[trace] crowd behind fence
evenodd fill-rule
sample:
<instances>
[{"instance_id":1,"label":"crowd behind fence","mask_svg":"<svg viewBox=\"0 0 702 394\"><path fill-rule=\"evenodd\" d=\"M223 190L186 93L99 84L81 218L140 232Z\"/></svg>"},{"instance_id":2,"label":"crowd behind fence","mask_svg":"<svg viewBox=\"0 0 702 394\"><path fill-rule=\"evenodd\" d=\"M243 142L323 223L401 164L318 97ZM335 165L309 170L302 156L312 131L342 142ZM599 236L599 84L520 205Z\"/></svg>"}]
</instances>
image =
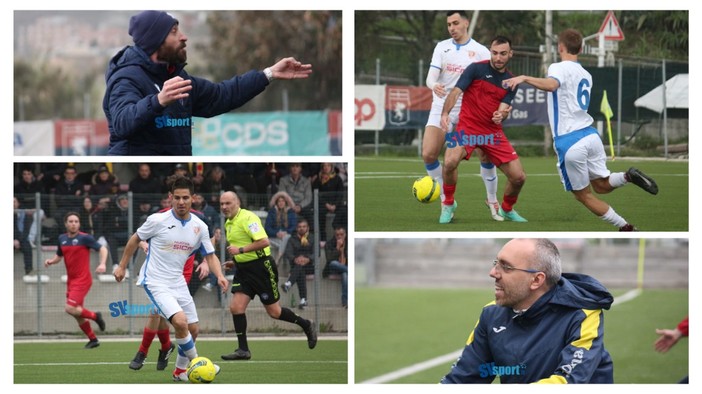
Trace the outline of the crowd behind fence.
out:
<instances>
[{"instance_id":1,"label":"crowd behind fence","mask_svg":"<svg viewBox=\"0 0 702 394\"><path fill-rule=\"evenodd\" d=\"M64 311L66 284L66 271L63 263L45 268L42 263L56 254L58 235L65 232L63 217L69 211L79 212L82 231L90 234L110 251L105 275L93 274L93 286L86 299L86 308L102 312L107 319L107 334L141 335L149 303L143 290L135 285L136 277L146 255L141 250L133 257L128 270L129 279L117 284L112 275L113 264L118 263L127 240L150 215L171 205L165 193L136 193L118 184L109 193L97 192L93 183L78 188L75 193L56 194L56 186L31 194L15 193L15 240L22 237L19 248L16 241L14 256L14 335L32 335L67 334L76 332L75 322ZM308 306L297 313L318 323L320 332L347 332L347 314L341 298L341 275L329 271L324 246L329 242L334 242L334 228L347 226L347 213L344 208L347 201L345 180L342 188L333 192L320 192L319 188L313 190L311 203L307 215L315 245L314 273L307 274ZM195 272L188 287L196 302L202 332L224 334L233 329L228 307L230 294L228 289L222 294L216 287L216 282L207 277L200 280ZM225 217L219 213L218 197L227 188L214 192L195 191L201 198L194 198L193 208L202 211L217 243L216 248L220 261L232 260L225 253L224 243L218 241L227 237L223 232ZM242 207L255 212L265 224L273 204L272 197L279 195L278 182L266 184L265 193L249 193L242 185L231 186L241 197ZM257 298L248 309L250 332L281 332L290 328L268 318L263 306ZM279 283L284 283L292 266L283 255L280 242L271 249L279 268ZM298 287L293 287L289 292L281 292L281 304L293 308L299 307ZM18 235L17 222L20 215L30 227ZM110 174L119 172L131 164L113 164ZM98 253L91 253L91 271L98 266ZM104 165L89 164L97 174L103 170ZM16 166L19 179L28 166ZM323 204L335 203L340 208L333 211ZM229 270L226 274L231 283L234 272ZM60 168L67 169L73 167L64 163Z\"/></svg>"}]
</instances>

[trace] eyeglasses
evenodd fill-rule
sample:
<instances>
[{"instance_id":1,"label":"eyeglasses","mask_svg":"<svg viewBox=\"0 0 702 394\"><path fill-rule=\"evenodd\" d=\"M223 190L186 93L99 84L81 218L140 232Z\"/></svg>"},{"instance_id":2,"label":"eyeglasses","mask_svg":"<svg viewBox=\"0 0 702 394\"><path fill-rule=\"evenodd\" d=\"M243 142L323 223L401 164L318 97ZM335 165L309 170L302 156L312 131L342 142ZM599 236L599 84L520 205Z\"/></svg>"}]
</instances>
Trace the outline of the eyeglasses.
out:
<instances>
[{"instance_id":1,"label":"eyeglasses","mask_svg":"<svg viewBox=\"0 0 702 394\"><path fill-rule=\"evenodd\" d=\"M493 267L495 267L495 269L505 273L509 273L515 270L521 271L529 273L536 273L543 272L538 270L524 269L517 268L506 264L496 259L497 260L493 260Z\"/></svg>"}]
</instances>

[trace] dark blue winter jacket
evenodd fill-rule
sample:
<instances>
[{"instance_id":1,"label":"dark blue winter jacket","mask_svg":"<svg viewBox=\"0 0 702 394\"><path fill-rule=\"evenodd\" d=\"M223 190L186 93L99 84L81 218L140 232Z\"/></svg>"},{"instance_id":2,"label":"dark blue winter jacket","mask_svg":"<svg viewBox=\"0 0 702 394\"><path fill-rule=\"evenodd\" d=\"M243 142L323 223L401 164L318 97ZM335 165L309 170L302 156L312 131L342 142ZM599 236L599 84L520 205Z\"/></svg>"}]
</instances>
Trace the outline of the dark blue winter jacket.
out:
<instances>
[{"instance_id":1,"label":"dark blue winter jacket","mask_svg":"<svg viewBox=\"0 0 702 394\"><path fill-rule=\"evenodd\" d=\"M478 322L468 339L462 354L440 383L491 383L498 375L501 383L613 383L613 364L610 355L604 346L604 320L603 309L609 309L613 301L612 296L602 284L587 275L565 273L557 284L522 314L515 313L512 308L499 306L492 302L484 307Z\"/></svg>"},{"instance_id":2,"label":"dark blue winter jacket","mask_svg":"<svg viewBox=\"0 0 702 394\"><path fill-rule=\"evenodd\" d=\"M251 71L223 82L215 83L188 74L184 69L185 64L181 64L169 69L167 64L152 62L144 51L137 47L127 46L115 55L109 63L106 78L107 87L103 102L103 109L107 118L110 132L109 155L192 155L191 134L193 116L202 117L210 117L225 113L241 106L263 91L269 82L264 73L260 71ZM192 88L188 98L178 101L166 107L160 105L157 96L166 81L177 76L192 80Z\"/></svg>"}]
</instances>

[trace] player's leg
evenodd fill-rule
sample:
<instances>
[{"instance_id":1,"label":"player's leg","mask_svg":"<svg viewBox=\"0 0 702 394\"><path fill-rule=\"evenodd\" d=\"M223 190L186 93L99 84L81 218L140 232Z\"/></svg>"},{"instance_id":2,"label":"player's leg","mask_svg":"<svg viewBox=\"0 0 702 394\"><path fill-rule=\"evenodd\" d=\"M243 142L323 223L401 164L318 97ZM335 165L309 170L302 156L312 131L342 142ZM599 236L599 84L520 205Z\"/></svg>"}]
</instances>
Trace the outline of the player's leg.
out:
<instances>
[{"instance_id":1,"label":"player's leg","mask_svg":"<svg viewBox=\"0 0 702 394\"><path fill-rule=\"evenodd\" d=\"M503 221L504 219L499 214L499 203L496 195L498 187L497 167L491 162L487 154L483 150L478 147L475 152L479 155L480 163L480 174L486 189L486 204L490 211L492 218L497 221Z\"/></svg>"},{"instance_id":2,"label":"player's leg","mask_svg":"<svg viewBox=\"0 0 702 394\"><path fill-rule=\"evenodd\" d=\"M165 318L157 314L158 318L157 335L161 344L157 361L156 370L163 370L167 367L169 358L176 347L170 339L170 331L169 327Z\"/></svg>"},{"instance_id":3,"label":"player's leg","mask_svg":"<svg viewBox=\"0 0 702 394\"><path fill-rule=\"evenodd\" d=\"M279 300L281 294L277 292L278 274L277 265L273 259L268 258L265 263L261 266L262 272L260 272L259 279L254 282L256 294L268 294L268 297L260 297L269 316L275 319L291 323L296 324L302 328L306 335L308 340L308 346L311 350L316 346L317 338L316 330L314 323L295 314L292 310L281 306Z\"/></svg>"},{"instance_id":4,"label":"player's leg","mask_svg":"<svg viewBox=\"0 0 702 394\"><path fill-rule=\"evenodd\" d=\"M444 224L449 223L453 218L454 212L458 206L454 198L458 176L458 167L461 161L468 157L474 147L470 146L457 146L452 148L447 148L444 157L444 168L443 172L444 178L444 182L443 189L445 197L442 203L442 211L439 219L439 223Z\"/></svg>"},{"instance_id":5,"label":"player's leg","mask_svg":"<svg viewBox=\"0 0 702 394\"><path fill-rule=\"evenodd\" d=\"M182 310L178 311L169 318L170 323L174 326L176 342L178 346L178 351L175 364L175 369L173 373L174 380L183 380L184 374L190 361L198 356L196 345L196 340L199 333L199 320L193 299L189 292L187 285L179 287L173 291L178 304Z\"/></svg>"},{"instance_id":6,"label":"player's leg","mask_svg":"<svg viewBox=\"0 0 702 394\"><path fill-rule=\"evenodd\" d=\"M74 317L76 320L80 328L86 335L90 341L85 346L86 349L94 348L99 346L99 342L90 324L90 320L96 321L101 331L104 331L105 327L105 323L100 312L94 312L89 310L83 306L86 295L89 291L90 287L75 287L68 290L65 308L65 312Z\"/></svg>"},{"instance_id":7,"label":"player's leg","mask_svg":"<svg viewBox=\"0 0 702 394\"><path fill-rule=\"evenodd\" d=\"M597 193L607 193L613 190L612 179L615 186L621 182L621 178L615 174L611 174L606 167L606 155L599 136L593 133L582 138L569 146L561 146L557 140L556 147L559 159L558 166L560 176L566 190L572 192L576 200L601 219L625 231L630 231L634 229L627 221L617 214L611 206L594 195L591 190L591 184Z\"/></svg>"},{"instance_id":8,"label":"player's leg","mask_svg":"<svg viewBox=\"0 0 702 394\"><path fill-rule=\"evenodd\" d=\"M439 158L440 154L445 142L445 133L438 125L427 125L423 136L422 147L422 156L427 174L438 182L441 189L444 181L443 179L442 168ZM444 194L442 189L440 198L442 202L444 199Z\"/></svg>"},{"instance_id":9,"label":"player's leg","mask_svg":"<svg viewBox=\"0 0 702 394\"><path fill-rule=\"evenodd\" d=\"M220 356L225 360L247 360L251 358L251 354L248 346L247 337L247 320L245 312L253 296L243 291L240 281L238 286L232 285L232 291L233 295L230 301L229 309L232 315L235 333L237 337L238 345L237 349L232 353ZM236 279L232 283L236 283Z\"/></svg>"},{"instance_id":10,"label":"player's leg","mask_svg":"<svg viewBox=\"0 0 702 394\"><path fill-rule=\"evenodd\" d=\"M520 162L519 157L515 159L501 164L499 168L505 175L507 179L502 203L499 212L501 216L508 220L518 222L527 222L514 208L514 206L517 202L519 194L526 180L526 175Z\"/></svg>"}]
</instances>

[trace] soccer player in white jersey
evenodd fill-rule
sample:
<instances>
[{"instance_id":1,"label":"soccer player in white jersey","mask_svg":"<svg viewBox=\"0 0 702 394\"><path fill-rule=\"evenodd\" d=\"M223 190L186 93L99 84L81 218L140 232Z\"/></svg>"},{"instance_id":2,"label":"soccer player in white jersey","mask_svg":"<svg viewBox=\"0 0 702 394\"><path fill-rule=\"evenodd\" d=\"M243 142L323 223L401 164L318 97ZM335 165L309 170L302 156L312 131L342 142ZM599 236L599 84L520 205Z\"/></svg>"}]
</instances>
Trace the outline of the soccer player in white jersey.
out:
<instances>
[{"instance_id":1,"label":"soccer player in white jersey","mask_svg":"<svg viewBox=\"0 0 702 394\"><path fill-rule=\"evenodd\" d=\"M583 35L575 29L566 29L558 37L558 52L561 58L561 62L550 65L547 78L537 78L523 75L504 81L507 87L514 89L523 82L550 93L547 98L549 120L558 161L557 165L565 190L573 193L574 197L592 212L603 220L619 228L620 231L638 231L635 227L615 212L613 208L595 196L591 191L591 185L596 193L604 194L632 182L644 190L654 195L658 193L658 187L654 180L632 166L627 172L611 173L606 166L606 153L597 130L591 126L594 119L587 113L593 84L591 75L578 63L578 56L582 49Z\"/></svg>"},{"instance_id":2,"label":"soccer player in white jersey","mask_svg":"<svg viewBox=\"0 0 702 394\"><path fill-rule=\"evenodd\" d=\"M441 201L444 200L442 168L438 158L445 143L453 141L453 129L447 133L442 130L440 122L441 114L446 96L451 90L462 73L471 63L489 59L491 54L486 47L472 39L468 34L469 19L464 11L448 11L447 16L447 27L451 38L439 42L435 47L426 80L426 84L433 92L433 101L428 121L425 128L422 145L422 156L428 175L435 179L439 182L441 193ZM493 219L499 221L505 220L498 214L499 206L496 195L498 184L496 168L480 149L476 149L480 157L481 167L480 172L486 188L487 196L486 203L489 208ZM452 122L452 129L456 125L461 104L460 97L450 114ZM455 141L459 141L456 135Z\"/></svg>"},{"instance_id":3,"label":"soccer player in white jersey","mask_svg":"<svg viewBox=\"0 0 702 394\"><path fill-rule=\"evenodd\" d=\"M184 176L174 179L171 190L173 208L167 211L151 215L129 240L126 245L119 265L114 272L115 279L120 283L124 278L127 265L139 246L140 241L145 240L149 242L149 252L138 276L137 285L143 287L147 295L158 310L174 327L178 353L173 379L177 381L187 381L186 370L189 361L198 356L195 343L199 330L196 308L183 275L183 268L188 257L199 250L204 255L211 272L217 277L218 283L223 292L227 289L228 283L221 271L220 263L210 239L207 224L191 213L192 197L194 190L193 182Z\"/></svg>"}]
</instances>

